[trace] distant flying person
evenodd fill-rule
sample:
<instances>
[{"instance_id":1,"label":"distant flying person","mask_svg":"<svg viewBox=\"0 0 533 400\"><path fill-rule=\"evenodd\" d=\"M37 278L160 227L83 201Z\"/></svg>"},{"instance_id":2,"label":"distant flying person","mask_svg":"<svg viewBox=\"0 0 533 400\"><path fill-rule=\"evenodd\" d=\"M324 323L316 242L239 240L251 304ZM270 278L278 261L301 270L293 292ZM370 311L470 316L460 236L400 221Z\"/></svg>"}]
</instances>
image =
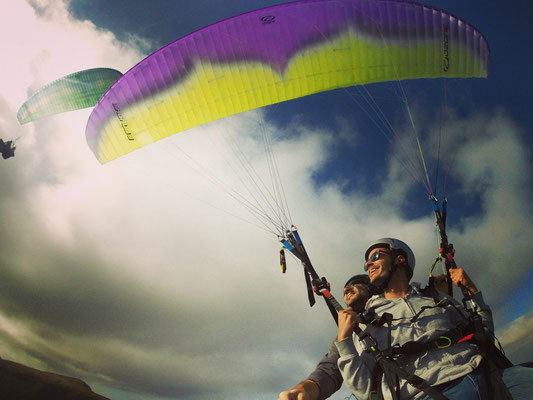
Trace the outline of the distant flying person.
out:
<instances>
[{"instance_id":1,"label":"distant flying person","mask_svg":"<svg viewBox=\"0 0 533 400\"><path fill-rule=\"evenodd\" d=\"M14 157L16 148L13 141L11 140L4 142L1 138L0 141L0 151L4 159L7 159L11 157Z\"/></svg>"}]
</instances>

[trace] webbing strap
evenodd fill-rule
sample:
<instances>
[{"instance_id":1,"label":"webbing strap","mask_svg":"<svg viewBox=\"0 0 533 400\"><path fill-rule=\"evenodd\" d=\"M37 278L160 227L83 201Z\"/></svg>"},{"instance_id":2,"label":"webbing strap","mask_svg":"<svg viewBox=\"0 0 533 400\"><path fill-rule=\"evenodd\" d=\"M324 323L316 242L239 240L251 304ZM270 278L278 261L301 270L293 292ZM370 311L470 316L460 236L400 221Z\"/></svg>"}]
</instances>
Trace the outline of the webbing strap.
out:
<instances>
[{"instance_id":1,"label":"webbing strap","mask_svg":"<svg viewBox=\"0 0 533 400\"><path fill-rule=\"evenodd\" d=\"M381 357L380 362L383 373L391 391L393 394L393 399L396 398L393 388L395 386L394 382L390 382L396 374L400 378L406 380L411 386L415 387L423 392L432 399L439 400L449 400L447 397L431 386L423 379L414 373L410 373L398 366L396 362L385 357ZM396 390L400 390L398 386Z\"/></svg>"},{"instance_id":2,"label":"webbing strap","mask_svg":"<svg viewBox=\"0 0 533 400\"><path fill-rule=\"evenodd\" d=\"M399 382L398 378L406 380L410 384L423 392L429 397L436 400L449 400L437 390L432 387L423 379L415 374L409 373L398 365L396 361L388 357L387 353L378 349L377 342L366 332L362 331L357 324L354 331L361 342L366 343L367 338L371 341L372 345L366 347L366 351L372 355L376 364L374 368L378 368L381 370L372 371L371 393L377 393L378 398L382 400L382 395L380 387L380 377L383 377L392 394L393 400L399 400Z\"/></svg>"}]
</instances>

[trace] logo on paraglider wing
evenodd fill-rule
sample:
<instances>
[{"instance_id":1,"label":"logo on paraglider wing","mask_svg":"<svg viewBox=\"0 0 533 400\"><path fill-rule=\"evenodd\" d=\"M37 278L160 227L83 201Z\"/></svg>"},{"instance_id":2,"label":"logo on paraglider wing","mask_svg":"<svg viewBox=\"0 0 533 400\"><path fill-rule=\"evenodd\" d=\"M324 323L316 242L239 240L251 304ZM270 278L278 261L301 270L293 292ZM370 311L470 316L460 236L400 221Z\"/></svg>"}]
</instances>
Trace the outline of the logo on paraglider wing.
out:
<instances>
[{"instance_id":1,"label":"logo on paraglider wing","mask_svg":"<svg viewBox=\"0 0 533 400\"><path fill-rule=\"evenodd\" d=\"M275 18L277 18L273 15L267 15L269 16L264 16L260 19L263 24L271 24L275 22Z\"/></svg>"},{"instance_id":2,"label":"logo on paraglider wing","mask_svg":"<svg viewBox=\"0 0 533 400\"><path fill-rule=\"evenodd\" d=\"M125 120L124 116L120 109L119 105L116 103L112 103L113 108L124 132L128 140L135 140L135 139L132 133L129 129L129 127Z\"/></svg>"},{"instance_id":3,"label":"logo on paraglider wing","mask_svg":"<svg viewBox=\"0 0 533 400\"><path fill-rule=\"evenodd\" d=\"M448 25L444 25L443 30L443 68L444 72L448 72L449 68L449 29Z\"/></svg>"}]
</instances>

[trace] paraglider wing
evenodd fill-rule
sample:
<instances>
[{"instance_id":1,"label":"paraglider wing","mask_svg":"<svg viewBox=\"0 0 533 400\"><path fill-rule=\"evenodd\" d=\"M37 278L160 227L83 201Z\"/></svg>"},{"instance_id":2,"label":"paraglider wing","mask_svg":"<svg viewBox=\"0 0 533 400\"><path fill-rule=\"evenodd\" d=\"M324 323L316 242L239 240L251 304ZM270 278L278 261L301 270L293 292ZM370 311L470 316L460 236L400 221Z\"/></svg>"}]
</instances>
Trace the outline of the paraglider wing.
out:
<instances>
[{"instance_id":1,"label":"paraglider wing","mask_svg":"<svg viewBox=\"0 0 533 400\"><path fill-rule=\"evenodd\" d=\"M104 163L165 137L220 118L267 105L337 88L391 80L446 77L483 77L487 75L489 52L486 40L475 28L447 12L412 2L393 0L303 0L254 11L219 22L175 41L145 59L125 74L101 99L90 116L86 130L88 144L100 162Z\"/></svg>"},{"instance_id":2,"label":"paraglider wing","mask_svg":"<svg viewBox=\"0 0 533 400\"><path fill-rule=\"evenodd\" d=\"M122 76L122 73L116 70L108 68L96 68L80 71L63 77L45 86L30 97L20 108L17 115L20 124L24 124L36 120L59 113L81 109L94 106L105 92Z\"/></svg>"}]
</instances>

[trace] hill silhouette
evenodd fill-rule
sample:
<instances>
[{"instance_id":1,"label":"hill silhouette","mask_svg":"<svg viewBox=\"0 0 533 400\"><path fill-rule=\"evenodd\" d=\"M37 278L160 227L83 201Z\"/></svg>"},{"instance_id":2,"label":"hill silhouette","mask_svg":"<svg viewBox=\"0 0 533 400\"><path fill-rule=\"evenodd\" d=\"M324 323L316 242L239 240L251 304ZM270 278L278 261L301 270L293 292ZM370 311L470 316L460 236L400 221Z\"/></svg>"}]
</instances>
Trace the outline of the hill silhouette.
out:
<instances>
[{"instance_id":1,"label":"hill silhouette","mask_svg":"<svg viewBox=\"0 0 533 400\"><path fill-rule=\"evenodd\" d=\"M110 400L105 397L93 392L90 387L86 383L79 379L53 373L41 371L18 363L6 360L0 358L0 398L5 399L30 400Z\"/></svg>"}]
</instances>

